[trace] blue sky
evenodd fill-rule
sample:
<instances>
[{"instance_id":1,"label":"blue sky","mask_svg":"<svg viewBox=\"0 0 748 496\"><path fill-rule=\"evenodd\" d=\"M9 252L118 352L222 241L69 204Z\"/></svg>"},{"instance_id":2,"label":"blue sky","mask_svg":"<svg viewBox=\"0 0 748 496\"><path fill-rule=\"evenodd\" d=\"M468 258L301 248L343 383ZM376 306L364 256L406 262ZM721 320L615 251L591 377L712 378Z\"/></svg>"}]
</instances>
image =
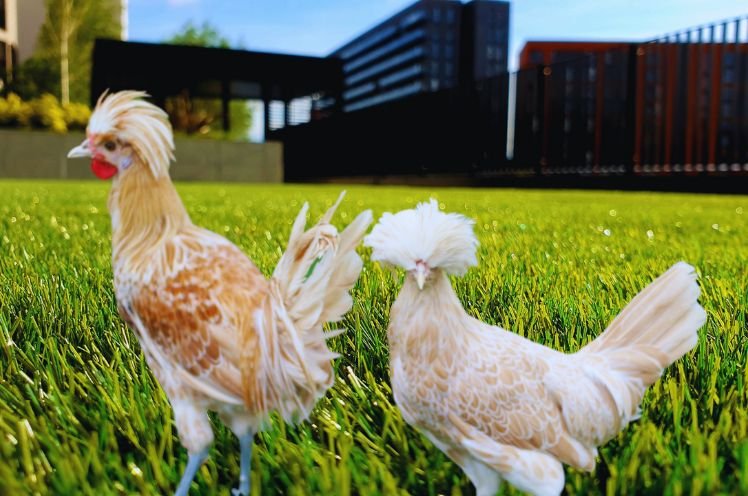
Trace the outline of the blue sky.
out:
<instances>
[{"instance_id":1,"label":"blue sky","mask_svg":"<svg viewBox=\"0 0 748 496\"><path fill-rule=\"evenodd\" d=\"M233 43L252 50L292 53L324 56L373 25L410 4L414 0L129 0L130 16L130 39L136 41L162 41L177 31L187 21L210 21ZM748 14L748 1L742 0L513 0L512 4L510 50L513 55L510 65L515 67L517 54L526 40L551 39L611 39L616 40L643 39L725 18Z\"/></svg>"}]
</instances>

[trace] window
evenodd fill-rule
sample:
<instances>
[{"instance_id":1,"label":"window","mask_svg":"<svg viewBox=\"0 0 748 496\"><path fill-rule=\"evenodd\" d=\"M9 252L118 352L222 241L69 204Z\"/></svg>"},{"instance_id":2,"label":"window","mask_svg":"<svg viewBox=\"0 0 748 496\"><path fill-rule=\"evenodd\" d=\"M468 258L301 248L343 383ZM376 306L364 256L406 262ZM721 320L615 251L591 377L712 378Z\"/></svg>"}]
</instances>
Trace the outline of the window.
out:
<instances>
[{"instance_id":1,"label":"window","mask_svg":"<svg viewBox=\"0 0 748 496\"><path fill-rule=\"evenodd\" d=\"M432 14L432 18L435 23L439 23L441 20L441 9L438 7L434 7L433 10Z\"/></svg>"},{"instance_id":2,"label":"window","mask_svg":"<svg viewBox=\"0 0 748 496\"><path fill-rule=\"evenodd\" d=\"M423 83L417 80L416 82L394 89L388 92L373 96L352 104L344 106L344 110L348 112L361 109L406 96L422 91L423 87Z\"/></svg>"},{"instance_id":3,"label":"window","mask_svg":"<svg viewBox=\"0 0 748 496\"><path fill-rule=\"evenodd\" d=\"M352 71L384 55L408 44L425 36L425 31L422 29L417 29L395 40L369 52L358 58L355 58L350 62L344 65L344 71L347 73Z\"/></svg>"},{"instance_id":4,"label":"window","mask_svg":"<svg viewBox=\"0 0 748 496\"><path fill-rule=\"evenodd\" d=\"M271 130L276 130L285 127L286 109L284 102L275 100L271 101L269 106L266 110L269 114L269 126Z\"/></svg>"},{"instance_id":5,"label":"window","mask_svg":"<svg viewBox=\"0 0 748 496\"><path fill-rule=\"evenodd\" d=\"M372 91L376 87L374 83L366 83L366 84L353 88L344 92L343 96L347 100L355 98L364 94Z\"/></svg>"},{"instance_id":6,"label":"window","mask_svg":"<svg viewBox=\"0 0 748 496\"><path fill-rule=\"evenodd\" d=\"M363 70L345 79L345 83L349 85L354 84L376 74L423 55L424 51L421 46L416 46L389 59Z\"/></svg>"},{"instance_id":7,"label":"window","mask_svg":"<svg viewBox=\"0 0 748 496\"><path fill-rule=\"evenodd\" d=\"M311 114L312 100L310 97L303 97L292 99L286 110L288 113L288 121L290 125L295 125L309 122Z\"/></svg>"},{"instance_id":8,"label":"window","mask_svg":"<svg viewBox=\"0 0 748 496\"><path fill-rule=\"evenodd\" d=\"M414 24L424 19L426 14L423 10L419 10L408 15L401 23L401 27L405 28Z\"/></svg>"},{"instance_id":9,"label":"window","mask_svg":"<svg viewBox=\"0 0 748 496\"><path fill-rule=\"evenodd\" d=\"M447 24L453 24L455 20L455 12L453 9L449 8L446 12L446 20Z\"/></svg>"},{"instance_id":10,"label":"window","mask_svg":"<svg viewBox=\"0 0 748 496\"><path fill-rule=\"evenodd\" d=\"M412 66L395 72L387 76L380 79L379 83L381 87L385 87L412 77L419 75L423 72L423 68L421 64L417 64Z\"/></svg>"},{"instance_id":11,"label":"window","mask_svg":"<svg viewBox=\"0 0 748 496\"><path fill-rule=\"evenodd\" d=\"M0 0L0 29L6 29L6 11L5 0Z\"/></svg>"},{"instance_id":12,"label":"window","mask_svg":"<svg viewBox=\"0 0 748 496\"><path fill-rule=\"evenodd\" d=\"M365 38L351 45L340 53L340 55L343 59L347 59L380 42L392 35L396 33L396 28L393 26L389 26L371 34ZM5 0L0 0L1 3Z\"/></svg>"}]
</instances>

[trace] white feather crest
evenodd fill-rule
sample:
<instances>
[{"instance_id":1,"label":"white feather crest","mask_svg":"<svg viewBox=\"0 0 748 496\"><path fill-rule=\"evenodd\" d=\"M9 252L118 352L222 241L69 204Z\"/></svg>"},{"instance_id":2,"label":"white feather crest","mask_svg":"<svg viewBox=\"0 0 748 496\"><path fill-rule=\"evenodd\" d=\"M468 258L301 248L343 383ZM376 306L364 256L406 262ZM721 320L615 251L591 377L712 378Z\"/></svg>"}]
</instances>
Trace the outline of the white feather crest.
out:
<instances>
[{"instance_id":1,"label":"white feather crest","mask_svg":"<svg viewBox=\"0 0 748 496\"><path fill-rule=\"evenodd\" d=\"M476 253L478 242L473 231L474 221L460 214L440 212L436 199L431 199L429 203L419 203L415 209L404 210L395 214L385 213L364 241L365 246L373 248L372 260L410 270L414 269L417 261L426 262L431 269L439 268L452 275L462 275L472 266L477 264Z\"/></svg>"},{"instance_id":2,"label":"white feather crest","mask_svg":"<svg viewBox=\"0 0 748 496\"><path fill-rule=\"evenodd\" d=\"M167 175L170 163L174 158L174 148L173 133L167 114L160 108L143 99L149 96L146 92L129 90L110 94L103 93L99 99L88 124L88 134L111 134L133 147L139 156L148 166L156 178Z\"/></svg>"}]
</instances>

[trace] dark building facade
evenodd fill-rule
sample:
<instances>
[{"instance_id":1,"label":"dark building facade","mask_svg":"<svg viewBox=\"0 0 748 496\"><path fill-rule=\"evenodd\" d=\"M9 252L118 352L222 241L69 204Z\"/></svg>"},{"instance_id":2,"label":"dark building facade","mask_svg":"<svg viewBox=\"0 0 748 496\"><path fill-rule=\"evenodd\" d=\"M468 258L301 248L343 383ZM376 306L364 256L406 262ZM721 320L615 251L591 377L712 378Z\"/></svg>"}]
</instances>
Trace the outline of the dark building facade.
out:
<instances>
[{"instance_id":1,"label":"dark building facade","mask_svg":"<svg viewBox=\"0 0 748 496\"><path fill-rule=\"evenodd\" d=\"M745 42L714 39L713 27L711 37L689 32L648 43L528 42L521 53L516 92L514 163L519 167L531 165L540 173L599 173L666 174L735 173L748 171L748 89L743 82L748 78L748 46Z\"/></svg>"},{"instance_id":2,"label":"dark building facade","mask_svg":"<svg viewBox=\"0 0 748 496\"><path fill-rule=\"evenodd\" d=\"M510 8L509 2L500 2L489 0L474 0L464 5L462 14L461 61L461 69L463 81L467 83L494 77L507 72L508 60Z\"/></svg>"},{"instance_id":3,"label":"dark building facade","mask_svg":"<svg viewBox=\"0 0 748 496\"><path fill-rule=\"evenodd\" d=\"M333 58L300 56L249 51L176 45L125 42L114 40L97 40L93 52L93 68L91 93L93 105L100 94L107 89L111 91L134 88L146 90L158 105L164 107L170 98L181 96L193 99L216 99L221 101L221 118L224 131L230 127L230 101L235 100L258 100L263 102L265 137L269 137L272 130L310 120L323 119L338 110L334 102L339 100L341 73L340 62ZM298 101L307 102L302 112L294 112L294 104Z\"/></svg>"},{"instance_id":4,"label":"dark building facade","mask_svg":"<svg viewBox=\"0 0 748 496\"><path fill-rule=\"evenodd\" d=\"M508 47L509 3L492 0L477 0L464 4L457 0L420 0L330 54L342 61L343 75L342 107L344 111L354 111L424 92L432 92L467 84L506 73Z\"/></svg>"}]
</instances>

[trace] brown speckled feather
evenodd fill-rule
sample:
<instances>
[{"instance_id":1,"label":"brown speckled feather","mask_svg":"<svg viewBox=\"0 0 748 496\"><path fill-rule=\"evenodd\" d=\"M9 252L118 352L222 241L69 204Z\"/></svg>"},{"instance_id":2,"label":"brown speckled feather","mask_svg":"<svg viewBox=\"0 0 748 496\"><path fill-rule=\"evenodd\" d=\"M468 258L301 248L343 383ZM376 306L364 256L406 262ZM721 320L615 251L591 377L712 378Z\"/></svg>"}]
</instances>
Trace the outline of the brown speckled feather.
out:
<instances>
[{"instance_id":1,"label":"brown speckled feather","mask_svg":"<svg viewBox=\"0 0 748 496\"><path fill-rule=\"evenodd\" d=\"M372 259L407 270L404 285L391 309L388 337L393 395L406 421L417 428L462 468L475 485L479 496L495 496L502 479L531 494L557 496L565 487L562 462L587 471L594 470L597 446L611 438L638 416L638 406L648 385L655 381L666 367L696 345L697 333L706 316L697 301L699 290L693 268L683 263L676 264L635 298L603 334L586 347L574 354L561 353L501 328L482 323L466 313L447 276L462 273L475 262L476 243L470 220L457 214L442 214L436 201L394 214L384 214L364 243L372 247Z\"/></svg>"},{"instance_id":2,"label":"brown speckled feather","mask_svg":"<svg viewBox=\"0 0 748 496\"><path fill-rule=\"evenodd\" d=\"M184 234L168 240L165 248L167 252L185 250L180 268L154 274L149 284L133 288L131 308L140 318L150 337L168 359L191 375L210 386L240 398L243 394L240 376L239 349L237 345L240 336L250 336L256 334L253 315L264 303L267 297L268 283L257 268L234 246L227 244L203 246L198 242L200 237Z\"/></svg>"}]
</instances>

